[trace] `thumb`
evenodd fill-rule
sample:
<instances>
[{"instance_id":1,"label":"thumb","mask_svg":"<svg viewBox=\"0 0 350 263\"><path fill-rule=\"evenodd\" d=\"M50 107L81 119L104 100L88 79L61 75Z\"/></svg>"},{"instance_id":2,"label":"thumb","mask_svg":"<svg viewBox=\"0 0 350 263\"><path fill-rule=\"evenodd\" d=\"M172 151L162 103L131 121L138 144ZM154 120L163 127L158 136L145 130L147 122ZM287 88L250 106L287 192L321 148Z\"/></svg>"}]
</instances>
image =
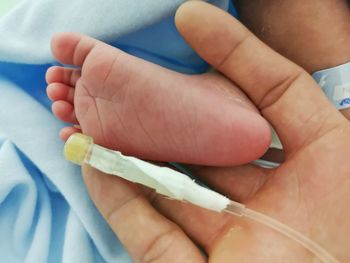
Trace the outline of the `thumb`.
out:
<instances>
[{"instance_id":1,"label":"thumb","mask_svg":"<svg viewBox=\"0 0 350 263\"><path fill-rule=\"evenodd\" d=\"M176 24L179 31L188 43L208 62L224 74L241 88L250 98L275 128L283 144L287 155L314 141L340 125L347 125L346 121L328 101L317 84L304 70L275 52L264 44L235 19L222 10L202 1L188 1L179 8L176 15Z\"/></svg>"}]
</instances>

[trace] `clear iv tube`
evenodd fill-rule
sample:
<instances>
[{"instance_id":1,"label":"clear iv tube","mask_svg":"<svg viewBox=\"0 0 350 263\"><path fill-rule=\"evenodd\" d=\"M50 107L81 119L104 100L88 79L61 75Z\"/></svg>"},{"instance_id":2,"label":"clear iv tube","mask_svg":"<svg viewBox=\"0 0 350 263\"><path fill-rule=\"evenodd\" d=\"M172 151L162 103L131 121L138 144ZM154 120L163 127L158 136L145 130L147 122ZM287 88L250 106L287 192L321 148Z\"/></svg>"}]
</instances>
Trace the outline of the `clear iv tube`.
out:
<instances>
[{"instance_id":1,"label":"clear iv tube","mask_svg":"<svg viewBox=\"0 0 350 263\"><path fill-rule=\"evenodd\" d=\"M226 212L234 215L248 218L256 222L258 222L271 228L293 240L314 254L321 262L328 263L338 263L340 262L336 259L325 250L317 244L305 236L289 227L274 219L251 209L247 208L240 210L240 213L238 214L234 204L229 206L225 211Z\"/></svg>"},{"instance_id":2,"label":"clear iv tube","mask_svg":"<svg viewBox=\"0 0 350 263\"><path fill-rule=\"evenodd\" d=\"M94 144L91 138L81 134L75 134L69 138L65 146L65 155L67 159L79 165L85 163L90 165L103 172L116 175L132 182L140 183L154 189L159 193L174 199L186 201L214 211L223 211L239 217L245 217L269 227L275 230L296 242L314 254L322 263L340 263L336 259L321 247L305 236L274 219L245 207L245 205L231 200L211 190L199 185L183 173L179 173L169 169L158 167L140 160L136 158L124 156L119 152L109 150ZM163 178L157 181L157 177L152 176L152 174L158 174L158 179ZM95 166L91 160L96 159ZM163 181L166 175L168 180ZM174 185L174 181L179 183ZM166 183L171 181L172 183Z\"/></svg>"}]
</instances>

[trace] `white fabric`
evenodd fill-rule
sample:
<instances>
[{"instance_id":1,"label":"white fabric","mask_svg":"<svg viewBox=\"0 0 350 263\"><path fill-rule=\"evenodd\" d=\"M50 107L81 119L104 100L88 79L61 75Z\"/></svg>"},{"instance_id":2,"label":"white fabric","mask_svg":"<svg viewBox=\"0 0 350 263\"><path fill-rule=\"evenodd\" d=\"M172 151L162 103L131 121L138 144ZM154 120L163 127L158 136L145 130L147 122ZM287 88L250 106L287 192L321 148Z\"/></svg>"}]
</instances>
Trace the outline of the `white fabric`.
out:
<instances>
[{"instance_id":1,"label":"white fabric","mask_svg":"<svg viewBox=\"0 0 350 263\"><path fill-rule=\"evenodd\" d=\"M23 63L40 64L48 63L54 61L50 52L50 40L53 34L57 32L68 31L80 32L105 41L112 41L122 35L136 30L151 24L172 13L184 0L73 0L22 0L11 12L0 20L0 33L1 37L0 46L0 61L7 61ZM215 0L216 4L227 8L228 0Z\"/></svg>"}]
</instances>

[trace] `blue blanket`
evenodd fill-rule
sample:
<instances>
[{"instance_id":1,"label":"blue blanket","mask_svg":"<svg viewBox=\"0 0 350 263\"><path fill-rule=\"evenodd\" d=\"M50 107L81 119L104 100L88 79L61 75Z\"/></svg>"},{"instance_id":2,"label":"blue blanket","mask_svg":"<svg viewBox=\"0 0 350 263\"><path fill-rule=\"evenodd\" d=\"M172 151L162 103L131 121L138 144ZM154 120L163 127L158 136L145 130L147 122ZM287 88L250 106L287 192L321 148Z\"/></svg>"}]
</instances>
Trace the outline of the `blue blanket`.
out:
<instances>
[{"instance_id":1,"label":"blue blanket","mask_svg":"<svg viewBox=\"0 0 350 263\"><path fill-rule=\"evenodd\" d=\"M47 68L56 63L50 54L49 41L53 33L61 31L77 31L91 35L135 55L184 73L199 73L207 70L207 65L185 44L176 31L173 21L173 15L176 9L185 0L106 0L102 1L90 0L22 0L19 4L0 20L0 126L0 261L8 263L17 262L41 263L48 262L131 262L128 255L89 199L78 168L65 161L62 156L63 143L57 138L58 130L65 125L54 118L50 111L50 104L45 95L45 86L44 75ZM217 0L212 2L224 9L228 9L228 0Z\"/></svg>"}]
</instances>

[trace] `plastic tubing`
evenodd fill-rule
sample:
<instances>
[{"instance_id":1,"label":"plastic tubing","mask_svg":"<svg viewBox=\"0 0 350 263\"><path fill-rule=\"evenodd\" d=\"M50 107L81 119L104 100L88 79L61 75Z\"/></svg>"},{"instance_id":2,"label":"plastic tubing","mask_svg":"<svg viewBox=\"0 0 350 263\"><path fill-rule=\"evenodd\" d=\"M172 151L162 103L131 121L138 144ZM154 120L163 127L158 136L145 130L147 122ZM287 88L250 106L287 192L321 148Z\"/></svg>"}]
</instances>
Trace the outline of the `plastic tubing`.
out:
<instances>
[{"instance_id":1,"label":"plastic tubing","mask_svg":"<svg viewBox=\"0 0 350 263\"><path fill-rule=\"evenodd\" d=\"M336 259L320 246L305 236L291 228L274 219L263 214L245 207L245 208L237 210L237 206L234 201L232 205L231 203L224 211L228 213L232 214L236 216L245 217L269 227L289 238L293 240L312 253L322 262L327 263L338 263L340 262Z\"/></svg>"},{"instance_id":2,"label":"plastic tubing","mask_svg":"<svg viewBox=\"0 0 350 263\"><path fill-rule=\"evenodd\" d=\"M153 188L156 192L172 199L185 201L210 210L229 213L239 217L244 217L260 223L273 229L293 240L314 254L321 262L328 263L339 263L336 259L320 246L305 236L276 220L265 215L247 208L244 204L230 200L224 196L212 190L198 184L194 180L183 173L164 167L160 167L138 159L133 157L124 156L119 152L110 150L94 144L92 138L81 134L76 133L69 138L65 144L64 153L67 160L79 165L87 164L103 172L121 177L132 182L142 184L148 187Z\"/></svg>"}]
</instances>

